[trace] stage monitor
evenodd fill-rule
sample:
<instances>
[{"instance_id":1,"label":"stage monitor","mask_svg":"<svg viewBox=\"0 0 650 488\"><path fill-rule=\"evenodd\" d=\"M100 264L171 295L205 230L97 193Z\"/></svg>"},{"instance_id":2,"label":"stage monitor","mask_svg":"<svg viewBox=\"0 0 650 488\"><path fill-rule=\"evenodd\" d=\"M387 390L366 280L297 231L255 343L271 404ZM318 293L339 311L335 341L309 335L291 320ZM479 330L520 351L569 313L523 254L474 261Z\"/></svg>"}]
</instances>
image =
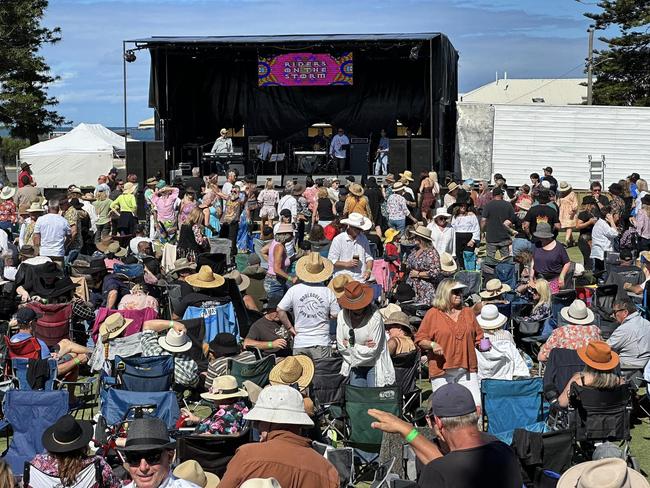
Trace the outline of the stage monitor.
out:
<instances>
[{"instance_id":1,"label":"stage monitor","mask_svg":"<svg viewBox=\"0 0 650 488\"><path fill-rule=\"evenodd\" d=\"M349 86L353 85L353 52L346 52L337 55L322 53L286 53L274 55L259 55L258 60L258 86L319 86L340 85Z\"/></svg>"}]
</instances>

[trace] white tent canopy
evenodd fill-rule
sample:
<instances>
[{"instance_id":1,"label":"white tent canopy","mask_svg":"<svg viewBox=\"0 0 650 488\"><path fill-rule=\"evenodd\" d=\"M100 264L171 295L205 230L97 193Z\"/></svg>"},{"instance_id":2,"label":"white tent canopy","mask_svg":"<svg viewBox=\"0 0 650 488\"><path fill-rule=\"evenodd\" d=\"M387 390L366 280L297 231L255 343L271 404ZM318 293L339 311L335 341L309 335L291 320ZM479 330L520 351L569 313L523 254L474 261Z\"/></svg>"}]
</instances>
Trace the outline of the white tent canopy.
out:
<instances>
[{"instance_id":1,"label":"white tent canopy","mask_svg":"<svg viewBox=\"0 0 650 488\"><path fill-rule=\"evenodd\" d=\"M70 131L62 136L36 144L20 151L20 163L26 162L30 164L35 179L39 187L49 188L66 187L73 183L80 186L94 186L99 175L107 173L113 165L113 158L117 155L123 155L125 151L125 139L100 124L89 124L81 123Z\"/></svg>"}]
</instances>

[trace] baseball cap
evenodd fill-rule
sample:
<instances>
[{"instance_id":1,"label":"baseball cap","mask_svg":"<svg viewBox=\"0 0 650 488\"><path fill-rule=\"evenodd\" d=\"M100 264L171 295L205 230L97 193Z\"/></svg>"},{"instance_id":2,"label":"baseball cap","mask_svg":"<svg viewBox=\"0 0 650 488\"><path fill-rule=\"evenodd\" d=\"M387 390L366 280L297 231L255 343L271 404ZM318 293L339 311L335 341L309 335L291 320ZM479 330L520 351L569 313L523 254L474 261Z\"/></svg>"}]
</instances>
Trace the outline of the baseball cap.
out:
<instances>
[{"instance_id":1,"label":"baseball cap","mask_svg":"<svg viewBox=\"0 0 650 488\"><path fill-rule=\"evenodd\" d=\"M42 314L37 314L34 310L25 307L18 310L15 316L18 323L23 324L27 324L36 319L42 317Z\"/></svg>"},{"instance_id":2,"label":"baseball cap","mask_svg":"<svg viewBox=\"0 0 650 488\"><path fill-rule=\"evenodd\" d=\"M118 169L114 167L110 169L109 174L118 174Z\"/></svg>"},{"instance_id":3,"label":"baseball cap","mask_svg":"<svg viewBox=\"0 0 650 488\"><path fill-rule=\"evenodd\" d=\"M462 385L455 383L448 383L436 390L431 397L431 414L439 418L463 416L476 412L476 404L469 389Z\"/></svg>"}]
</instances>

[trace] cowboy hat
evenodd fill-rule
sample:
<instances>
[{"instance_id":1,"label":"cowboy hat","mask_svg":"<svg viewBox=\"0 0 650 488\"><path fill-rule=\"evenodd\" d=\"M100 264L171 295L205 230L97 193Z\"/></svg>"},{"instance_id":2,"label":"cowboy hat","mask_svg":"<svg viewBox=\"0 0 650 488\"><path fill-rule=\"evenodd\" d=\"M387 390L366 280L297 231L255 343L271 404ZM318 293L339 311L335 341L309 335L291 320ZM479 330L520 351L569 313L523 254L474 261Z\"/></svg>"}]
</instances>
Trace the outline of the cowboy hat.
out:
<instances>
[{"instance_id":1,"label":"cowboy hat","mask_svg":"<svg viewBox=\"0 0 650 488\"><path fill-rule=\"evenodd\" d=\"M450 218L451 214L448 213L446 208L444 207L441 207L437 208L433 217L435 219L439 217Z\"/></svg>"},{"instance_id":2,"label":"cowboy hat","mask_svg":"<svg viewBox=\"0 0 650 488\"><path fill-rule=\"evenodd\" d=\"M135 418L129 422L125 446L119 450L124 452L139 451L148 451L164 449L174 449L176 442L169 437L168 430L163 420L155 417L145 417L143 418Z\"/></svg>"},{"instance_id":3,"label":"cowboy hat","mask_svg":"<svg viewBox=\"0 0 650 488\"><path fill-rule=\"evenodd\" d=\"M274 424L278 424L301 425L310 427L314 425L312 419L306 414L303 398L300 392L291 386L277 384L269 386L263 389L259 396L255 405L248 413L244 415L244 420L266 422Z\"/></svg>"},{"instance_id":4,"label":"cowboy hat","mask_svg":"<svg viewBox=\"0 0 650 488\"><path fill-rule=\"evenodd\" d=\"M127 194L131 194L135 192L137 189L137 184L135 184L131 182L128 182L124 184L124 186L123 193Z\"/></svg>"},{"instance_id":5,"label":"cowboy hat","mask_svg":"<svg viewBox=\"0 0 650 488\"><path fill-rule=\"evenodd\" d=\"M318 252L311 252L298 260L296 264L296 270L295 272L299 279L307 283L323 283L331 277L333 272L333 263L327 259L322 257Z\"/></svg>"},{"instance_id":6,"label":"cowboy hat","mask_svg":"<svg viewBox=\"0 0 650 488\"><path fill-rule=\"evenodd\" d=\"M240 292L244 292L250 285L250 279L248 276L241 274L238 270L234 270L229 273L224 275L224 278L230 279L234 280L238 287Z\"/></svg>"},{"instance_id":7,"label":"cowboy hat","mask_svg":"<svg viewBox=\"0 0 650 488\"><path fill-rule=\"evenodd\" d=\"M15 194L16 192L16 188L8 186L4 186L0 192L0 199L5 200L11 199Z\"/></svg>"},{"instance_id":8,"label":"cowboy hat","mask_svg":"<svg viewBox=\"0 0 650 488\"><path fill-rule=\"evenodd\" d=\"M118 337L133 321L133 319L128 319L124 317L119 313L115 312L105 318L105 319L100 325L99 330L99 334L104 341Z\"/></svg>"},{"instance_id":9,"label":"cowboy hat","mask_svg":"<svg viewBox=\"0 0 650 488\"><path fill-rule=\"evenodd\" d=\"M396 229L390 228L386 230L384 234L385 238L385 243L392 243L396 236L400 234L400 231Z\"/></svg>"},{"instance_id":10,"label":"cowboy hat","mask_svg":"<svg viewBox=\"0 0 650 488\"><path fill-rule=\"evenodd\" d=\"M186 258L179 258L174 262L174 266L170 273L177 273L181 271L187 270L196 271L196 263L191 262Z\"/></svg>"},{"instance_id":11,"label":"cowboy hat","mask_svg":"<svg viewBox=\"0 0 650 488\"><path fill-rule=\"evenodd\" d=\"M477 321L482 329L489 330L497 329L503 326L508 320L506 316L500 313L496 305L489 304L482 307L481 314L477 317Z\"/></svg>"},{"instance_id":12,"label":"cowboy hat","mask_svg":"<svg viewBox=\"0 0 650 488\"><path fill-rule=\"evenodd\" d=\"M537 226L533 236L542 239L551 239L555 237L549 224L545 222L540 222Z\"/></svg>"},{"instance_id":13,"label":"cowboy hat","mask_svg":"<svg viewBox=\"0 0 650 488\"><path fill-rule=\"evenodd\" d=\"M59 454L71 452L87 447L93 436L94 430L92 422L83 420L77 420L71 415L68 414L61 417L51 426L45 430L42 436L42 443L44 448L49 452Z\"/></svg>"},{"instance_id":14,"label":"cowboy hat","mask_svg":"<svg viewBox=\"0 0 650 488\"><path fill-rule=\"evenodd\" d=\"M381 314L385 322L393 313L397 312L401 312L402 310L400 306L394 303L389 303L386 307L379 309L379 313Z\"/></svg>"},{"instance_id":15,"label":"cowboy hat","mask_svg":"<svg viewBox=\"0 0 650 488\"><path fill-rule=\"evenodd\" d=\"M158 337L158 345L166 351L174 353L175 352L186 352L192 347L192 343L187 334L178 332L174 329L169 329L165 336Z\"/></svg>"},{"instance_id":16,"label":"cowboy hat","mask_svg":"<svg viewBox=\"0 0 650 488\"><path fill-rule=\"evenodd\" d=\"M299 390L303 390L311 384L314 376L315 370L313 361L307 356L303 355L297 355L295 356L289 356L274 366L269 375L269 381L271 385L298 385Z\"/></svg>"},{"instance_id":17,"label":"cowboy hat","mask_svg":"<svg viewBox=\"0 0 650 488\"><path fill-rule=\"evenodd\" d=\"M205 471L196 460L191 459L179 464L173 471L174 477L193 483L201 488L217 488L220 482L220 478L215 474Z\"/></svg>"},{"instance_id":18,"label":"cowboy hat","mask_svg":"<svg viewBox=\"0 0 650 488\"><path fill-rule=\"evenodd\" d=\"M511 287L508 285L503 283L498 279L494 278L494 279L489 280L486 284L485 290L478 294L483 298L494 298L499 296L504 293L511 291Z\"/></svg>"},{"instance_id":19,"label":"cowboy hat","mask_svg":"<svg viewBox=\"0 0 650 488\"><path fill-rule=\"evenodd\" d=\"M611 349L611 347L606 342L594 340L589 342L587 346L577 349L578 355L583 362L594 369L601 371L608 371L614 369L619 363L619 355Z\"/></svg>"},{"instance_id":20,"label":"cowboy hat","mask_svg":"<svg viewBox=\"0 0 650 488\"><path fill-rule=\"evenodd\" d=\"M31 167L31 164L26 162L22 162L20 168L21 166L21 170L25 170L23 169L27 168Z\"/></svg>"},{"instance_id":21,"label":"cowboy hat","mask_svg":"<svg viewBox=\"0 0 650 488\"><path fill-rule=\"evenodd\" d=\"M446 252L440 253L440 263L442 271L452 273L458 270L458 266L452 255Z\"/></svg>"},{"instance_id":22,"label":"cowboy hat","mask_svg":"<svg viewBox=\"0 0 650 488\"><path fill-rule=\"evenodd\" d=\"M572 190L572 186L567 182L565 181L561 181L558 187L558 191L561 192L566 192Z\"/></svg>"},{"instance_id":23,"label":"cowboy hat","mask_svg":"<svg viewBox=\"0 0 650 488\"><path fill-rule=\"evenodd\" d=\"M366 217L358 213L354 212L349 214L348 218L340 220L341 224L348 225L365 231L370 229L372 226L372 222Z\"/></svg>"},{"instance_id":24,"label":"cowboy hat","mask_svg":"<svg viewBox=\"0 0 650 488\"><path fill-rule=\"evenodd\" d=\"M407 170L402 173L399 173L400 177L409 181L414 181L413 176L411 171Z\"/></svg>"},{"instance_id":25,"label":"cowboy hat","mask_svg":"<svg viewBox=\"0 0 650 488\"><path fill-rule=\"evenodd\" d=\"M350 310L359 310L368 306L372 301L374 296L374 292L372 288L357 281L350 281L344 288L344 292L338 299L339 304L342 308Z\"/></svg>"},{"instance_id":26,"label":"cowboy hat","mask_svg":"<svg viewBox=\"0 0 650 488\"><path fill-rule=\"evenodd\" d=\"M343 295L345 286L352 281L353 281L352 276L346 273L341 273L332 279L328 285L328 289L332 290L337 299Z\"/></svg>"},{"instance_id":27,"label":"cowboy hat","mask_svg":"<svg viewBox=\"0 0 650 488\"><path fill-rule=\"evenodd\" d=\"M87 192L82 196L82 200L90 202L92 202L96 200L95 196L91 192Z\"/></svg>"},{"instance_id":28,"label":"cowboy hat","mask_svg":"<svg viewBox=\"0 0 650 488\"><path fill-rule=\"evenodd\" d=\"M226 128L222 128L220 131L221 136L222 135L227 134L228 130Z\"/></svg>"},{"instance_id":29,"label":"cowboy hat","mask_svg":"<svg viewBox=\"0 0 650 488\"><path fill-rule=\"evenodd\" d=\"M364 190L362 186L358 184L354 183L349 186L349 191L354 195L359 197L364 195Z\"/></svg>"},{"instance_id":30,"label":"cowboy hat","mask_svg":"<svg viewBox=\"0 0 650 488\"><path fill-rule=\"evenodd\" d=\"M457 189L458 187L458 186L455 182L451 181L447 186L448 193L449 193Z\"/></svg>"},{"instance_id":31,"label":"cowboy hat","mask_svg":"<svg viewBox=\"0 0 650 488\"><path fill-rule=\"evenodd\" d=\"M35 248L31 245L26 244L21 247L19 251L19 256L22 257L27 258L31 258L36 256L36 252Z\"/></svg>"},{"instance_id":32,"label":"cowboy hat","mask_svg":"<svg viewBox=\"0 0 650 488\"><path fill-rule=\"evenodd\" d=\"M236 377L229 375L223 375L215 377L209 391L200 395L203 399L210 400L220 400L232 398L247 397L248 395L245 389L239 388Z\"/></svg>"},{"instance_id":33,"label":"cowboy hat","mask_svg":"<svg viewBox=\"0 0 650 488\"><path fill-rule=\"evenodd\" d=\"M627 467L627 463L622 459L607 458L599 460L583 462L572 467L565 472L558 481L557 488L645 488L650 487L650 485L643 475L632 469Z\"/></svg>"},{"instance_id":34,"label":"cowboy hat","mask_svg":"<svg viewBox=\"0 0 650 488\"><path fill-rule=\"evenodd\" d=\"M293 196L298 196L303 194L305 189L303 184L295 184L292 189L291 191Z\"/></svg>"},{"instance_id":35,"label":"cowboy hat","mask_svg":"<svg viewBox=\"0 0 650 488\"><path fill-rule=\"evenodd\" d=\"M391 314L388 319L384 320L384 325L388 328L393 325L397 325L404 329L408 333L412 336L414 336L416 332L415 328L410 324L409 318L407 314L401 311L396 311Z\"/></svg>"},{"instance_id":36,"label":"cowboy hat","mask_svg":"<svg viewBox=\"0 0 650 488\"><path fill-rule=\"evenodd\" d=\"M203 265L197 273L187 276L184 280L191 286L197 288L216 288L222 286L225 282L224 277L218 274L213 272L209 265Z\"/></svg>"},{"instance_id":37,"label":"cowboy hat","mask_svg":"<svg viewBox=\"0 0 650 488\"><path fill-rule=\"evenodd\" d=\"M420 225L418 225L414 230L410 231L410 234L413 235L417 236L423 239L430 241L432 241L431 233L430 229L424 226Z\"/></svg>"},{"instance_id":38,"label":"cowboy hat","mask_svg":"<svg viewBox=\"0 0 650 488\"><path fill-rule=\"evenodd\" d=\"M575 299L570 306L564 307L561 309L560 314L563 319L570 324L577 325L588 325L594 323L594 314L586 305L582 300Z\"/></svg>"},{"instance_id":39,"label":"cowboy hat","mask_svg":"<svg viewBox=\"0 0 650 488\"><path fill-rule=\"evenodd\" d=\"M516 204L519 208L521 210L530 210L531 206L531 201L528 199L523 199Z\"/></svg>"}]
</instances>

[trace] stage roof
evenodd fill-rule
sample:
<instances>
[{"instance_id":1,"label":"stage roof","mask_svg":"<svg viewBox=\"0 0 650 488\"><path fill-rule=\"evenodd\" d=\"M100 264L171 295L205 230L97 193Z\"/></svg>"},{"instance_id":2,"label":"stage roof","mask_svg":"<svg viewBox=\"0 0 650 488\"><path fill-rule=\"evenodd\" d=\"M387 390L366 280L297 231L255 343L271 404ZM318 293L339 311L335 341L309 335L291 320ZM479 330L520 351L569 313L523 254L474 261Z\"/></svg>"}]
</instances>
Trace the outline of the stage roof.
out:
<instances>
[{"instance_id":1,"label":"stage roof","mask_svg":"<svg viewBox=\"0 0 650 488\"><path fill-rule=\"evenodd\" d=\"M420 41L427 40L443 35L439 33L389 33L387 34L323 34L289 35L245 36L210 36L194 37L190 36L168 37L155 37L134 39L125 41L139 44L154 45L204 44L255 44L278 43L307 42L378 42L401 41Z\"/></svg>"}]
</instances>

